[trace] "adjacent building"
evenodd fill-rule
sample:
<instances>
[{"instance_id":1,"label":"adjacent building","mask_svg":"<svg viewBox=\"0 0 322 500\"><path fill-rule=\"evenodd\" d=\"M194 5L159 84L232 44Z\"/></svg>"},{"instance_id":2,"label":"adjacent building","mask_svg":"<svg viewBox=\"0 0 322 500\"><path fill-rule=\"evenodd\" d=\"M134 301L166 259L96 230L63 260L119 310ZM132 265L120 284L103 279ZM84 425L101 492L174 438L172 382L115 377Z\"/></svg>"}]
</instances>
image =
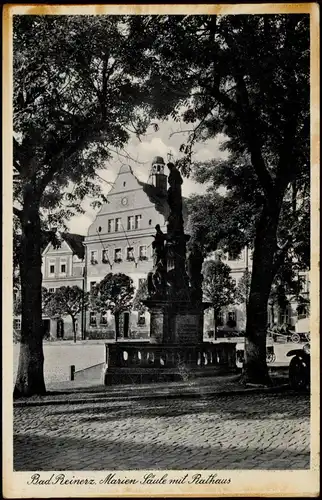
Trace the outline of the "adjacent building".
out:
<instances>
[{"instance_id":1,"label":"adjacent building","mask_svg":"<svg viewBox=\"0 0 322 500\"><path fill-rule=\"evenodd\" d=\"M270 327L284 325L288 325L296 329L303 328L307 331L309 330L308 321L303 322L304 327L299 326L299 322L309 317L309 292L310 288L309 271L300 271L297 276L298 286L298 296L292 295L287 296L288 302L282 310L277 304L269 302L268 311L268 324ZM221 311L217 323L217 327L224 332L235 331L245 331L246 327L246 305L249 291L245 289L245 301L238 304L232 304ZM245 272L251 273L252 267L252 252L249 248L245 247L236 259L229 254L221 254L220 258L231 268L231 276L237 287ZM205 312L205 331L207 337L207 332L213 332L214 326L213 311L209 310ZM303 297L303 302L299 303L299 296ZM215 259L215 254L210 257Z\"/></svg>"},{"instance_id":2,"label":"adjacent building","mask_svg":"<svg viewBox=\"0 0 322 500\"><path fill-rule=\"evenodd\" d=\"M43 252L42 257L42 266L43 286L52 294L58 288L65 286L77 286L83 290L85 285L84 280L85 255L84 236L70 233L62 233L57 235L61 240L59 248L55 248L52 243L49 243ZM71 318L67 316L63 318L50 318L44 315L43 320L45 338L60 339L73 338L73 332ZM81 339L82 333L82 316L81 312L77 321L77 337Z\"/></svg>"}]
</instances>

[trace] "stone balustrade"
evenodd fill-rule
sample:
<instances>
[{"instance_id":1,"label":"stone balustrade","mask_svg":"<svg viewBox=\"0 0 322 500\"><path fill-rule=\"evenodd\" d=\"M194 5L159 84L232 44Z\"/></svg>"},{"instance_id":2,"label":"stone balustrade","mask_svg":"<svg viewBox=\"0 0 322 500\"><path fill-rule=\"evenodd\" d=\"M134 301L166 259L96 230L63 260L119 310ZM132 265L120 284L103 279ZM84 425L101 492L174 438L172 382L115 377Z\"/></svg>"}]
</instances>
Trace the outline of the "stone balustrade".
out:
<instances>
[{"instance_id":1,"label":"stone balustrade","mask_svg":"<svg viewBox=\"0 0 322 500\"><path fill-rule=\"evenodd\" d=\"M154 373L159 374L162 379L162 374L167 374L177 375L180 379L180 371L185 370L191 372L200 372L205 371L207 375L219 371L232 371L236 370L236 343L224 342L216 344L210 343L204 343L196 345L162 345L138 343L134 344L122 342L115 344L106 344L106 354L107 376L106 380L115 380L109 383L123 383L122 374L141 375L139 380L144 381L144 374L149 374ZM116 374L119 376L119 380L115 382Z\"/></svg>"}]
</instances>

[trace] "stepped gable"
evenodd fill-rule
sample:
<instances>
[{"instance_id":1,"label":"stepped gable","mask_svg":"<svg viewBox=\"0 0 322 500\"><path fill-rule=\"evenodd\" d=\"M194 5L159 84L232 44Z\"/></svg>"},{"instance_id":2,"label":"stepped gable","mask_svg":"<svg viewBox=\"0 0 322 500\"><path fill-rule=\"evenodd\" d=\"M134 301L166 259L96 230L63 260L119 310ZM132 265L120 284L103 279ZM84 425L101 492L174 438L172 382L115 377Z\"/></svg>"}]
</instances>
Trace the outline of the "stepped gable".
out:
<instances>
[{"instance_id":1,"label":"stepped gable","mask_svg":"<svg viewBox=\"0 0 322 500\"><path fill-rule=\"evenodd\" d=\"M85 250L83 244L85 236L72 233L67 233L67 232L61 234L62 239L69 245L73 252L75 254L81 259L83 259L85 254Z\"/></svg>"}]
</instances>

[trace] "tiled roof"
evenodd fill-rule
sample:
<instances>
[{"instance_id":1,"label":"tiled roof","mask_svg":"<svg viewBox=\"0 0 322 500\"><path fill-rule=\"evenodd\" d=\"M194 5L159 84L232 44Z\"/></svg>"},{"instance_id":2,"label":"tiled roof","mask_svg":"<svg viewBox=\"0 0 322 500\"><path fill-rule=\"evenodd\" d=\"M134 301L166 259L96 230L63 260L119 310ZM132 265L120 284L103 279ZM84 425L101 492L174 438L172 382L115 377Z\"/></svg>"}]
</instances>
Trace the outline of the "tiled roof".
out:
<instances>
[{"instance_id":1,"label":"tiled roof","mask_svg":"<svg viewBox=\"0 0 322 500\"><path fill-rule=\"evenodd\" d=\"M75 254L81 259L85 258L84 257L85 252L83 243L85 236L71 233L62 233L61 236L64 241L69 245L73 252L73 254Z\"/></svg>"}]
</instances>

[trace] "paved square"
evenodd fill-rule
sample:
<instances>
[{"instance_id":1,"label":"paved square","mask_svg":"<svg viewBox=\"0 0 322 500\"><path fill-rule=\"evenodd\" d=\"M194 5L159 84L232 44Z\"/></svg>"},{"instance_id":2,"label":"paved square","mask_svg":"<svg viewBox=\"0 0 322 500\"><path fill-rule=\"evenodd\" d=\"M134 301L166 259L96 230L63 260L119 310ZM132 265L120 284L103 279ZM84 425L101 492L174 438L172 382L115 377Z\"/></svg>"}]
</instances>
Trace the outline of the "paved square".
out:
<instances>
[{"instance_id":1,"label":"paved square","mask_svg":"<svg viewBox=\"0 0 322 500\"><path fill-rule=\"evenodd\" d=\"M310 399L308 395L298 395L290 393L275 394L251 394L224 396L219 394L209 398L140 399L111 401L110 397L98 396L96 402L25 407L16 407L14 411L14 467L15 471L30 470L98 470L167 469L302 469L309 468L310 452Z\"/></svg>"}]
</instances>

